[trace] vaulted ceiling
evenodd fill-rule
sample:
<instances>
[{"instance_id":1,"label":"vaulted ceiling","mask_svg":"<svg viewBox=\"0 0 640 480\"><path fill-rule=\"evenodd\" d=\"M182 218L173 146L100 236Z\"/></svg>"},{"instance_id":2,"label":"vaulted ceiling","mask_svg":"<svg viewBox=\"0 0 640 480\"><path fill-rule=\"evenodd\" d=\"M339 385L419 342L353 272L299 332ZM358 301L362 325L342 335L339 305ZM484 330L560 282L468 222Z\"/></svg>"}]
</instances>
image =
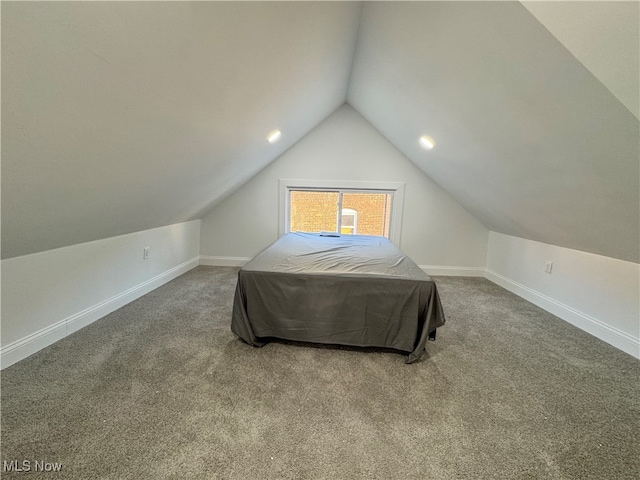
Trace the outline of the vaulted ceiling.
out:
<instances>
[{"instance_id":1,"label":"vaulted ceiling","mask_svg":"<svg viewBox=\"0 0 640 480\"><path fill-rule=\"evenodd\" d=\"M524 7L516 2L457 2L371 3L364 9L347 101L409 158L453 196L485 226L493 231L638 262L640 242L638 119ZM438 147L426 155L415 140L425 132L435 139Z\"/></svg>"},{"instance_id":2,"label":"vaulted ceiling","mask_svg":"<svg viewBox=\"0 0 640 480\"><path fill-rule=\"evenodd\" d=\"M4 2L2 6L2 257L6 258L199 218L295 143L346 100L389 140L491 230L635 262L640 258L640 188L638 98L638 2L627 2L608 8L585 3L585 8L510 2L107 2ZM416 139L424 133L436 139L436 148L429 152L420 149ZM281 141L271 146L264 139L276 127L284 132Z\"/></svg>"},{"instance_id":3,"label":"vaulted ceiling","mask_svg":"<svg viewBox=\"0 0 640 480\"><path fill-rule=\"evenodd\" d=\"M2 253L5 258L198 218L214 203L245 182L344 103L357 33L360 5L344 3L192 2L18 2L2 4ZM274 127L286 133L275 146L264 141Z\"/></svg>"}]
</instances>

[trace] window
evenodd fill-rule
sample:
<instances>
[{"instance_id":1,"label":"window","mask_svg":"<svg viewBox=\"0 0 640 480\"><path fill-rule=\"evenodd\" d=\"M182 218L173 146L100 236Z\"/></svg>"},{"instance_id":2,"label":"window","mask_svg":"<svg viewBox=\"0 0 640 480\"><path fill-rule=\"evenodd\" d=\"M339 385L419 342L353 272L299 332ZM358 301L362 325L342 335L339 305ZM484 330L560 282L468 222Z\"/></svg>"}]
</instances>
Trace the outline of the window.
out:
<instances>
[{"instance_id":1,"label":"window","mask_svg":"<svg viewBox=\"0 0 640 480\"><path fill-rule=\"evenodd\" d=\"M324 232L339 233L343 235L375 235L389 238L399 244L400 216L402 205L403 184L384 182L335 182L288 180L280 180L280 205L281 215L280 230L281 234L298 231L315 233Z\"/></svg>"},{"instance_id":2,"label":"window","mask_svg":"<svg viewBox=\"0 0 640 480\"><path fill-rule=\"evenodd\" d=\"M347 208L343 208L341 212L341 218L342 220L340 230L342 234L357 234L357 220L358 212L355 210Z\"/></svg>"},{"instance_id":3,"label":"window","mask_svg":"<svg viewBox=\"0 0 640 480\"><path fill-rule=\"evenodd\" d=\"M289 189L289 231L308 232L316 233L327 232L346 234L374 235L389 237L391 210L393 192L372 190L364 191L338 190L309 190Z\"/></svg>"}]
</instances>

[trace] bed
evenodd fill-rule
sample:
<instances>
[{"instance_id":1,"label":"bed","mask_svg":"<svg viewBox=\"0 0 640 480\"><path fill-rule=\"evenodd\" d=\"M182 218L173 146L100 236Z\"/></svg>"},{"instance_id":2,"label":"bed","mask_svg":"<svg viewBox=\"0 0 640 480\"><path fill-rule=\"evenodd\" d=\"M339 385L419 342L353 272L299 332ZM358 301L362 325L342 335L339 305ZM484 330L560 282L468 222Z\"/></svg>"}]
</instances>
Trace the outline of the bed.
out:
<instances>
[{"instance_id":1,"label":"bed","mask_svg":"<svg viewBox=\"0 0 640 480\"><path fill-rule=\"evenodd\" d=\"M389 240L383 237L354 235L325 235L304 233L290 233L283 236L240 269L235 294L231 326L233 333L252 346L263 346L273 338L293 341L366 347L382 347L409 353L405 363L415 362L422 357L428 337L435 339L436 329L446 322L435 283L410 259Z\"/></svg>"}]
</instances>

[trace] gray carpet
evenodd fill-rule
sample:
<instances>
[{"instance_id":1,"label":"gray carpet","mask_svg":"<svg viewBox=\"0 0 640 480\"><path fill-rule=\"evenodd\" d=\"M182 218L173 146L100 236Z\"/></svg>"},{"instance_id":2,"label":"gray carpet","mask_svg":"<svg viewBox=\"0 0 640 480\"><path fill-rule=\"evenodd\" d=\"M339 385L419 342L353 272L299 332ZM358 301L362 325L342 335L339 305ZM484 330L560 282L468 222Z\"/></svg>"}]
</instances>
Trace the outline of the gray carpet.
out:
<instances>
[{"instance_id":1,"label":"gray carpet","mask_svg":"<svg viewBox=\"0 0 640 480\"><path fill-rule=\"evenodd\" d=\"M435 277L448 319L435 342L428 342L428 354L417 364L405 365L403 355L386 351L318 346L281 342L258 349L239 342L228 329L237 268L199 267L52 346L2 372L2 460L32 461L63 462L62 473L5 473L3 478L139 479L187 478L366 479L613 479L638 478L640 471L640 362L481 278Z\"/></svg>"}]
</instances>

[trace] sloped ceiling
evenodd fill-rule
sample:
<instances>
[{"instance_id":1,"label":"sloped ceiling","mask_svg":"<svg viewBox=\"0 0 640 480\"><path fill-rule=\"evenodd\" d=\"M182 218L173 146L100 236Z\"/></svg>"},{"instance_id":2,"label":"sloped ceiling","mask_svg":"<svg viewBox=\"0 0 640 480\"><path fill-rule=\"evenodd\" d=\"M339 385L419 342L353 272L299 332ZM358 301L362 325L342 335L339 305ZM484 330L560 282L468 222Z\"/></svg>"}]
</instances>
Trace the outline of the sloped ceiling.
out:
<instances>
[{"instance_id":1,"label":"sloped ceiling","mask_svg":"<svg viewBox=\"0 0 640 480\"><path fill-rule=\"evenodd\" d=\"M198 218L285 151L346 100L435 181L436 181L491 230L636 262L640 259L638 121L620 85L628 85L626 74L604 75L610 68L588 58L590 49L566 48L576 33L553 25L553 14L536 12L539 19L517 2L220 2L2 2L2 254L5 258ZM434 137L437 147L428 153L418 147L417 138L424 133ZM277 128L283 131L282 140L272 146L264 142L268 132Z\"/></svg>"},{"instance_id":2,"label":"sloped ceiling","mask_svg":"<svg viewBox=\"0 0 640 480\"><path fill-rule=\"evenodd\" d=\"M640 56L639 52L640 36L640 1L526 1L521 3L589 70L633 113L636 118L640 118L640 89L638 83L640 72Z\"/></svg>"},{"instance_id":3,"label":"sloped ceiling","mask_svg":"<svg viewBox=\"0 0 640 480\"><path fill-rule=\"evenodd\" d=\"M370 3L364 8L348 97L350 103L412 161L453 196L489 229L506 234L636 262L640 259L640 215L639 120L521 4L512 2L434 2ZM437 147L427 153L416 141L424 133L434 138Z\"/></svg>"},{"instance_id":4,"label":"sloped ceiling","mask_svg":"<svg viewBox=\"0 0 640 480\"><path fill-rule=\"evenodd\" d=\"M226 194L249 179L344 103L357 33L360 4L346 2L278 3L248 2L2 2L2 256L6 258L197 218ZM280 129L284 136L273 146L264 140L273 129Z\"/></svg>"}]
</instances>

